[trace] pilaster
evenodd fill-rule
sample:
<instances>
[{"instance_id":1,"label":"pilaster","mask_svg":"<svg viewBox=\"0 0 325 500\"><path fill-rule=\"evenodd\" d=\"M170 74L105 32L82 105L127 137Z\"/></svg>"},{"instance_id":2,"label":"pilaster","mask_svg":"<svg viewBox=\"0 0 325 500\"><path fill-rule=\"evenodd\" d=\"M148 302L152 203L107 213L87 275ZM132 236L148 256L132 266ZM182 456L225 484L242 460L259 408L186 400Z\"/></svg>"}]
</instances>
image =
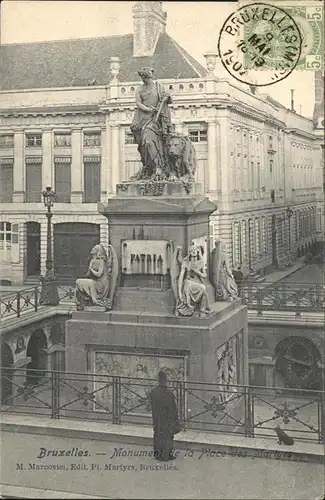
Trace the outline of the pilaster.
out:
<instances>
[{"instance_id":1,"label":"pilaster","mask_svg":"<svg viewBox=\"0 0 325 500\"><path fill-rule=\"evenodd\" d=\"M208 122L208 193L211 197L211 194L216 195L218 186L217 175L218 170L217 153L217 122L214 120Z\"/></svg>"},{"instance_id":2,"label":"pilaster","mask_svg":"<svg viewBox=\"0 0 325 500\"><path fill-rule=\"evenodd\" d=\"M23 203L25 200L25 181L26 183L25 174L24 147L24 131L16 131L14 134L14 160L13 183L13 194L12 201L18 203Z\"/></svg>"},{"instance_id":3,"label":"pilaster","mask_svg":"<svg viewBox=\"0 0 325 500\"><path fill-rule=\"evenodd\" d=\"M120 178L120 174L119 170L120 166L119 162L120 152L120 143L119 126L115 124L111 126L111 145L112 143L111 152L111 183L109 187L109 193L114 195L116 192L116 184L119 183Z\"/></svg>"},{"instance_id":4,"label":"pilaster","mask_svg":"<svg viewBox=\"0 0 325 500\"><path fill-rule=\"evenodd\" d=\"M54 186L53 157L53 135L52 130L47 130L43 131L42 138L42 186L44 190L48 186Z\"/></svg>"},{"instance_id":5,"label":"pilaster","mask_svg":"<svg viewBox=\"0 0 325 500\"><path fill-rule=\"evenodd\" d=\"M222 202L228 203L229 199L229 187L228 183L229 179L228 170L229 159L228 142L229 128L228 111L226 107L218 109L219 135L221 139L220 144L220 151L219 155L220 167L220 178L222 198Z\"/></svg>"},{"instance_id":6,"label":"pilaster","mask_svg":"<svg viewBox=\"0 0 325 500\"><path fill-rule=\"evenodd\" d=\"M104 203L107 199L107 182L109 166L109 157L108 159L109 154L108 141L107 126L101 131L101 186L100 201Z\"/></svg>"},{"instance_id":7,"label":"pilaster","mask_svg":"<svg viewBox=\"0 0 325 500\"><path fill-rule=\"evenodd\" d=\"M72 153L71 170L71 203L82 203L83 201L84 190L83 187L83 152L82 129L73 129L71 135L71 149Z\"/></svg>"}]
</instances>

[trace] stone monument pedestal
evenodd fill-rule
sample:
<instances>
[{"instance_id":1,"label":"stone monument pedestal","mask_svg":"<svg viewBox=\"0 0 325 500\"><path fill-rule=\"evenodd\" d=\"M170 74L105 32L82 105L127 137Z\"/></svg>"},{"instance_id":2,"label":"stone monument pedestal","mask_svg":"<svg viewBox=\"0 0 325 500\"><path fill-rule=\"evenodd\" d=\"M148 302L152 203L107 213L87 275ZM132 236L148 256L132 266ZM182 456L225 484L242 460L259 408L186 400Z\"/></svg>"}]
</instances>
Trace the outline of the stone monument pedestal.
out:
<instances>
[{"instance_id":1,"label":"stone monument pedestal","mask_svg":"<svg viewBox=\"0 0 325 500\"><path fill-rule=\"evenodd\" d=\"M120 421L136 422L143 417L150 421L145 395L156 383L158 371L163 369L174 386L183 420L191 416L194 427L212 429L219 425L237 426L233 422L240 422L243 414L243 400L232 391L234 384L248 384L248 372L247 313L240 300L216 302L214 288L207 278L204 282L209 299L211 310L203 316L198 309L191 317L177 315L175 292L177 292L175 249L179 247L182 254L187 255L190 247L194 245L201 249L208 278L210 273L211 261L210 257L209 216L217 207L194 189L192 194L187 194L180 183L170 184L160 196L139 196L138 188L128 184L125 189L119 188L117 197L108 200L107 204L99 204L99 212L107 217L109 226L109 240L116 254L119 265L119 276L112 311L105 312L101 307L92 307L72 313L72 319L66 322L66 371L71 372L90 373L89 383L95 392L92 418L102 418L106 411L113 415L118 407ZM217 383L224 386L216 388Z\"/></svg>"}]
</instances>

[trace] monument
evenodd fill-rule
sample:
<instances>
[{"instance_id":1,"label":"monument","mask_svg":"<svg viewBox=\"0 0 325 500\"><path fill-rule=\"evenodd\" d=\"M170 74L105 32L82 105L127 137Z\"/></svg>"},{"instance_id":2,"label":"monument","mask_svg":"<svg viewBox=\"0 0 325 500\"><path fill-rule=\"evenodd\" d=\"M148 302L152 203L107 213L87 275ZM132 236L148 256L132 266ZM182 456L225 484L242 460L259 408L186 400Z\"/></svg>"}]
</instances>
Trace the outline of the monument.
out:
<instances>
[{"instance_id":1,"label":"monument","mask_svg":"<svg viewBox=\"0 0 325 500\"><path fill-rule=\"evenodd\" d=\"M109 228L109 246L107 251L99 244L93 249L87 277L78 279L76 285L77 310L66 324L66 370L70 372L87 372L98 375L156 379L159 370L165 370L169 380L223 384L222 393L213 396L221 405L235 398L231 386L247 383L247 320L246 309L238 298L237 288L228 263L226 246L218 240L213 250L209 233L209 217L218 207L201 193L201 186L195 182L196 164L195 150L189 138L175 133L171 122L169 107L171 96L164 89L161 83L153 80L153 69L145 68L138 72L143 81L136 94L136 109L131 129L137 142L141 160L141 167L134 177L117 185L117 195L99 206L99 212L107 217ZM94 405L108 408L112 397L102 384L94 382L98 390ZM200 402L189 396L186 400L185 415L198 409ZM130 408L138 401L132 392L122 403ZM140 382L137 396L145 398L148 391Z\"/></svg>"}]
</instances>

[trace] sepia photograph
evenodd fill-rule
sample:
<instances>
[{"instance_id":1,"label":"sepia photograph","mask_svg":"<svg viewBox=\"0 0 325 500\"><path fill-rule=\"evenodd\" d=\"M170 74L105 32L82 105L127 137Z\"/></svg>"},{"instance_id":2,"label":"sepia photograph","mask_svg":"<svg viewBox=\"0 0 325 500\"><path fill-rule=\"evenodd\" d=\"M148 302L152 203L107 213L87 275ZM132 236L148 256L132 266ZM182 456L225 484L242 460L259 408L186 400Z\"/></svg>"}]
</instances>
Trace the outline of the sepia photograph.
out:
<instances>
[{"instance_id":1,"label":"sepia photograph","mask_svg":"<svg viewBox=\"0 0 325 500\"><path fill-rule=\"evenodd\" d=\"M324 203L325 183L324 142L324 3L320 0L157 1L69 0L3 0L0 5L0 312L1 357L0 368L0 499L98 499L325 500L325 344Z\"/></svg>"}]
</instances>

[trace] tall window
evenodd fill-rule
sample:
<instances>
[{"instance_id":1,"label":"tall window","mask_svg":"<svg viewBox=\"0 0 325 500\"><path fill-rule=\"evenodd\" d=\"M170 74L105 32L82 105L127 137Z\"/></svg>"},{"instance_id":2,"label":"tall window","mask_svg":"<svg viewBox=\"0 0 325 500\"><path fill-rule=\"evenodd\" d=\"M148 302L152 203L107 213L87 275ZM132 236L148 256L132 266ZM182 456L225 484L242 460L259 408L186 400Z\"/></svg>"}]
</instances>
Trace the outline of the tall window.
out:
<instances>
[{"instance_id":1,"label":"tall window","mask_svg":"<svg viewBox=\"0 0 325 500\"><path fill-rule=\"evenodd\" d=\"M205 127L201 127L203 128L194 129L194 128L188 130L188 135L191 141L196 143L201 142L207 142L207 128Z\"/></svg>"},{"instance_id":2,"label":"tall window","mask_svg":"<svg viewBox=\"0 0 325 500\"><path fill-rule=\"evenodd\" d=\"M14 146L14 134L1 134L0 137L0 148L2 149L9 148L13 148Z\"/></svg>"},{"instance_id":3,"label":"tall window","mask_svg":"<svg viewBox=\"0 0 325 500\"><path fill-rule=\"evenodd\" d=\"M84 132L84 142L83 140L84 147L97 147L101 146L101 132Z\"/></svg>"},{"instance_id":4,"label":"tall window","mask_svg":"<svg viewBox=\"0 0 325 500\"><path fill-rule=\"evenodd\" d=\"M42 191L42 157L26 157L26 202L42 202L42 197L41 193Z\"/></svg>"},{"instance_id":5,"label":"tall window","mask_svg":"<svg viewBox=\"0 0 325 500\"><path fill-rule=\"evenodd\" d=\"M136 143L133 133L128 131L125 131L125 144L136 144Z\"/></svg>"},{"instance_id":6,"label":"tall window","mask_svg":"<svg viewBox=\"0 0 325 500\"><path fill-rule=\"evenodd\" d=\"M0 161L0 203L12 203L13 186L13 162L14 162L13 158L1 158Z\"/></svg>"},{"instance_id":7,"label":"tall window","mask_svg":"<svg viewBox=\"0 0 325 500\"><path fill-rule=\"evenodd\" d=\"M54 157L55 175L55 189L56 201L63 203L70 203L71 185L71 157Z\"/></svg>"},{"instance_id":8,"label":"tall window","mask_svg":"<svg viewBox=\"0 0 325 500\"><path fill-rule=\"evenodd\" d=\"M100 168L101 158L93 156L91 157L84 157L84 201L87 203L97 203L100 199Z\"/></svg>"},{"instance_id":9,"label":"tall window","mask_svg":"<svg viewBox=\"0 0 325 500\"><path fill-rule=\"evenodd\" d=\"M71 134L69 133L55 133L54 138L54 146L57 147L71 147Z\"/></svg>"},{"instance_id":10,"label":"tall window","mask_svg":"<svg viewBox=\"0 0 325 500\"><path fill-rule=\"evenodd\" d=\"M41 147L42 145L42 134L40 133L35 133L33 134L26 134L26 147Z\"/></svg>"}]
</instances>

